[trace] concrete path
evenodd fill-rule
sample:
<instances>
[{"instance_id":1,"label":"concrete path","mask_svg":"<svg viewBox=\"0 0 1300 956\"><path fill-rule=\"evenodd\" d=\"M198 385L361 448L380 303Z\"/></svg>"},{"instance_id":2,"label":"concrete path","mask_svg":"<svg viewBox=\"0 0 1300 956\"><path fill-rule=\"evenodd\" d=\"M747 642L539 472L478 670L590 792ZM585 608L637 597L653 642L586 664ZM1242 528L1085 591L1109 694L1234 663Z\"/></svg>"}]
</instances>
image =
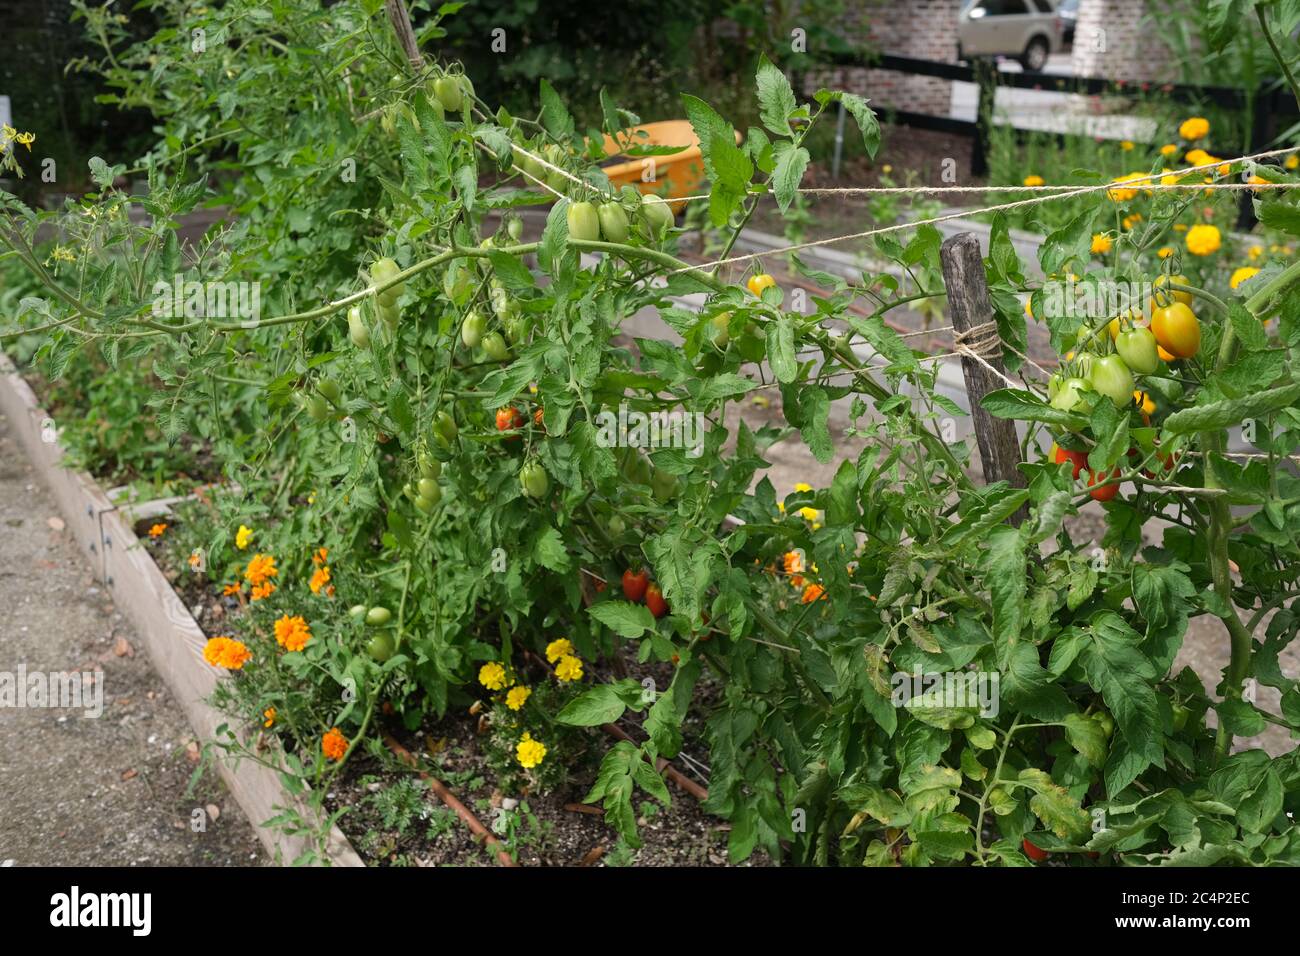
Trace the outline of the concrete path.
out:
<instances>
[{"instance_id":1,"label":"concrete path","mask_svg":"<svg viewBox=\"0 0 1300 956\"><path fill-rule=\"evenodd\" d=\"M189 795L186 790L200 755L180 706L151 666L129 626L63 528L56 505L36 477L4 417L0 415L0 865L187 866L261 865L267 857L251 826L212 770L206 772ZM59 672L97 674L83 685L82 708L14 707L13 682L21 670L29 679ZM84 717L87 700L91 710L101 689L102 716Z\"/></svg>"}]
</instances>

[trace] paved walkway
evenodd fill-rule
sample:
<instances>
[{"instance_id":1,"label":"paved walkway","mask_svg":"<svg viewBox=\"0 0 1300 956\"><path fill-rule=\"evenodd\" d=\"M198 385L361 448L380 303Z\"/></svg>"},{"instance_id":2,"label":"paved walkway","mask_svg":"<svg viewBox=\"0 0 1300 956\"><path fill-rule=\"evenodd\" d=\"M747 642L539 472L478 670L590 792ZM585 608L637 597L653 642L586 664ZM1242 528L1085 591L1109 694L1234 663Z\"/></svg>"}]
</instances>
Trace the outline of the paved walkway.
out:
<instances>
[{"instance_id":1,"label":"paved walkway","mask_svg":"<svg viewBox=\"0 0 1300 956\"><path fill-rule=\"evenodd\" d=\"M0 865L91 865L146 866L261 865L267 857L256 835L213 771L206 773L190 796L185 793L199 753L181 708L151 666L145 652L63 527L56 505L36 477L4 417L0 415ZM100 672L102 717L86 718L82 709L14 708L6 698L20 669L28 675L56 672Z\"/></svg>"}]
</instances>

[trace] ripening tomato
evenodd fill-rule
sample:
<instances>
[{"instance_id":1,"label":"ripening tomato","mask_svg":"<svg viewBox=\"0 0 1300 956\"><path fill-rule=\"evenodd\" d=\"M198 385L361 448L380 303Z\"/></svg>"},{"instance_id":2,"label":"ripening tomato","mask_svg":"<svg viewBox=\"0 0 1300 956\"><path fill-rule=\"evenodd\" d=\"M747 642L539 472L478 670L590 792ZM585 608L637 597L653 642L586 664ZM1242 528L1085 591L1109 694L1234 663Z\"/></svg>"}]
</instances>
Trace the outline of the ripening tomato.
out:
<instances>
[{"instance_id":1,"label":"ripening tomato","mask_svg":"<svg viewBox=\"0 0 1300 956\"><path fill-rule=\"evenodd\" d=\"M655 618L662 618L668 611L668 606L657 583L652 583L647 586L645 593L645 604Z\"/></svg>"},{"instance_id":2,"label":"ripening tomato","mask_svg":"<svg viewBox=\"0 0 1300 956\"><path fill-rule=\"evenodd\" d=\"M1118 407L1123 408L1132 402L1133 382L1132 373L1119 354L1112 354L1100 358L1095 362L1089 374L1089 382L1097 392L1108 397Z\"/></svg>"},{"instance_id":3,"label":"ripening tomato","mask_svg":"<svg viewBox=\"0 0 1300 956\"><path fill-rule=\"evenodd\" d=\"M356 307L350 307L347 313L347 317L350 339L354 347L364 350L369 348L371 341L369 331L362 319L360 309Z\"/></svg>"},{"instance_id":4,"label":"ripening tomato","mask_svg":"<svg viewBox=\"0 0 1300 956\"><path fill-rule=\"evenodd\" d=\"M776 285L776 280L769 274L764 273L752 276L747 282L747 287L752 294L761 298L763 290Z\"/></svg>"},{"instance_id":5,"label":"ripening tomato","mask_svg":"<svg viewBox=\"0 0 1300 956\"><path fill-rule=\"evenodd\" d=\"M1038 847L1026 838L1022 839L1022 848L1025 854L1032 860L1036 862L1041 862L1049 859L1050 853Z\"/></svg>"},{"instance_id":6,"label":"ripening tomato","mask_svg":"<svg viewBox=\"0 0 1300 956\"><path fill-rule=\"evenodd\" d=\"M1188 279L1182 275L1165 276L1161 274L1153 283L1154 294L1148 301L1149 310L1153 313L1158 309L1177 302L1190 306L1193 300L1192 293L1161 287L1166 286L1171 282L1181 285L1188 285Z\"/></svg>"},{"instance_id":7,"label":"ripening tomato","mask_svg":"<svg viewBox=\"0 0 1300 956\"><path fill-rule=\"evenodd\" d=\"M1195 355L1199 349L1201 336L1199 323L1196 316L1185 303L1176 302L1171 305L1156 310L1153 314L1151 328L1159 345L1169 353L1179 358L1189 358Z\"/></svg>"},{"instance_id":8,"label":"ripening tomato","mask_svg":"<svg viewBox=\"0 0 1300 956\"><path fill-rule=\"evenodd\" d=\"M1099 473L1090 471L1088 485L1091 490L1090 495L1095 501L1104 502L1112 500L1118 492L1119 488L1118 482L1098 487L1093 487L1098 485L1112 477L1118 477L1121 473L1117 467L1110 475L1104 472Z\"/></svg>"},{"instance_id":9,"label":"ripening tomato","mask_svg":"<svg viewBox=\"0 0 1300 956\"><path fill-rule=\"evenodd\" d=\"M1158 356L1162 361L1169 362L1177 361L1177 357L1163 348L1162 346L1157 345L1157 352Z\"/></svg>"},{"instance_id":10,"label":"ripening tomato","mask_svg":"<svg viewBox=\"0 0 1300 956\"><path fill-rule=\"evenodd\" d=\"M645 597L649 581L648 571L644 569L634 573L630 567L624 571L622 578L622 587L625 597L636 604L642 602Z\"/></svg>"},{"instance_id":11,"label":"ripening tomato","mask_svg":"<svg viewBox=\"0 0 1300 956\"><path fill-rule=\"evenodd\" d=\"M516 408L509 405L498 410L495 417L497 431L507 431L520 428L526 423L525 415Z\"/></svg>"},{"instance_id":12,"label":"ripening tomato","mask_svg":"<svg viewBox=\"0 0 1300 956\"><path fill-rule=\"evenodd\" d=\"M1135 373L1147 375L1154 373L1159 366L1158 344L1153 333L1147 328L1134 328L1120 334L1116 340L1116 349L1127 366Z\"/></svg>"},{"instance_id":13,"label":"ripening tomato","mask_svg":"<svg viewBox=\"0 0 1300 956\"><path fill-rule=\"evenodd\" d=\"M570 239L581 241L598 241L600 237L600 218L598 208L591 202L583 201L570 203L567 212L567 220L568 232Z\"/></svg>"},{"instance_id":14,"label":"ripening tomato","mask_svg":"<svg viewBox=\"0 0 1300 956\"><path fill-rule=\"evenodd\" d=\"M462 323L461 332L461 338L464 345L469 348L477 347L481 342L486 329L486 318L476 309L470 311Z\"/></svg>"},{"instance_id":15,"label":"ripening tomato","mask_svg":"<svg viewBox=\"0 0 1300 956\"><path fill-rule=\"evenodd\" d=\"M534 459L529 459L521 468L519 474L520 483L524 494L529 497L536 498L543 498L549 489L549 476L541 463Z\"/></svg>"},{"instance_id":16,"label":"ripening tomato","mask_svg":"<svg viewBox=\"0 0 1300 956\"><path fill-rule=\"evenodd\" d=\"M1057 465L1066 461L1072 462L1072 478L1077 479L1087 463L1087 457L1085 453L1061 448L1053 444L1053 460Z\"/></svg>"}]
</instances>

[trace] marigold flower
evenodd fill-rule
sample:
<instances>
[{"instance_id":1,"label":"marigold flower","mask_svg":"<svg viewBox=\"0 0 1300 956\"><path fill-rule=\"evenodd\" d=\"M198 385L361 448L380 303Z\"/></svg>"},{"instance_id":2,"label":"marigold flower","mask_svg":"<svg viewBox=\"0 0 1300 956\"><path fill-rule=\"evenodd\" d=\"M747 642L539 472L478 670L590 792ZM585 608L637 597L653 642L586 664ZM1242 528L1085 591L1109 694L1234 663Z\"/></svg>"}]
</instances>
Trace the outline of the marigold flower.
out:
<instances>
[{"instance_id":1,"label":"marigold flower","mask_svg":"<svg viewBox=\"0 0 1300 956\"><path fill-rule=\"evenodd\" d=\"M321 565L316 568L310 581L309 586L313 594L319 594L324 587L329 584L331 577L328 566Z\"/></svg>"},{"instance_id":2,"label":"marigold flower","mask_svg":"<svg viewBox=\"0 0 1300 956\"><path fill-rule=\"evenodd\" d=\"M289 652L301 651L312 637L309 625L302 616L289 617L286 613L280 617L274 624L274 631L277 642Z\"/></svg>"},{"instance_id":3,"label":"marigold flower","mask_svg":"<svg viewBox=\"0 0 1300 956\"><path fill-rule=\"evenodd\" d=\"M202 559L199 551L196 550L192 552L187 560L191 568L198 568L201 563Z\"/></svg>"},{"instance_id":4,"label":"marigold flower","mask_svg":"<svg viewBox=\"0 0 1300 956\"><path fill-rule=\"evenodd\" d=\"M1189 229L1185 238L1186 247L1192 254L1200 256L1207 256L1218 250L1221 246L1221 235L1219 229L1213 225L1203 224L1196 224Z\"/></svg>"},{"instance_id":5,"label":"marigold flower","mask_svg":"<svg viewBox=\"0 0 1300 956\"><path fill-rule=\"evenodd\" d=\"M525 704L532 692L530 688L522 686L513 687L507 694L506 699L506 705L510 710L517 711L521 709Z\"/></svg>"},{"instance_id":6,"label":"marigold flower","mask_svg":"<svg viewBox=\"0 0 1300 956\"><path fill-rule=\"evenodd\" d=\"M1253 267L1240 267L1233 272L1230 279L1230 287L1235 290L1244 282L1260 272L1260 269Z\"/></svg>"},{"instance_id":7,"label":"marigold flower","mask_svg":"<svg viewBox=\"0 0 1300 956\"><path fill-rule=\"evenodd\" d=\"M1202 117L1197 116L1188 118L1179 126L1179 136L1186 141L1194 141L1208 135L1210 128L1208 120Z\"/></svg>"},{"instance_id":8,"label":"marigold flower","mask_svg":"<svg viewBox=\"0 0 1300 956\"><path fill-rule=\"evenodd\" d=\"M277 709L272 705L263 711L264 722L263 725L265 728L269 728L273 726L277 715Z\"/></svg>"},{"instance_id":9,"label":"marigold flower","mask_svg":"<svg viewBox=\"0 0 1300 956\"><path fill-rule=\"evenodd\" d=\"M786 573L791 575L796 574L805 570L804 555L799 551L789 551L783 557L783 566Z\"/></svg>"},{"instance_id":10,"label":"marigold flower","mask_svg":"<svg viewBox=\"0 0 1300 956\"><path fill-rule=\"evenodd\" d=\"M1131 151L1135 148L1135 144L1131 141L1125 140L1120 142L1120 146L1121 150L1126 151Z\"/></svg>"},{"instance_id":11,"label":"marigold flower","mask_svg":"<svg viewBox=\"0 0 1300 956\"><path fill-rule=\"evenodd\" d=\"M548 662L553 664L563 657L574 654L574 648L571 642L567 638L562 638L551 642L546 646L545 654Z\"/></svg>"},{"instance_id":12,"label":"marigold flower","mask_svg":"<svg viewBox=\"0 0 1300 956\"><path fill-rule=\"evenodd\" d=\"M240 641L225 637L214 637L207 642L204 648L204 659L212 666L221 667L232 670L242 669L243 664L253 657L247 647Z\"/></svg>"},{"instance_id":13,"label":"marigold flower","mask_svg":"<svg viewBox=\"0 0 1300 956\"><path fill-rule=\"evenodd\" d=\"M1293 153L1287 157L1284 163L1284 167L1289 170L1295 170L1300 167L1300 154L1295 154Z\"/></svg>"},{"instance_id":14,"label":"marigold flower","mask_svg":"<svg viewBox=\"0 0 1300 956\"><path fill-rule=\"evenodd\" d=\"M1255 262L1257 260L1263 255L1264 251L1263 247L1260 245L1252 245L1247 251L1248 258Z\"/></svg>"},{"instance_id":15,"label":"marigold flower","mask_svg":"<svg viewBox=\"0 0 1300 956\"><path fill-rule=\"evenodd\" d=\"M230 596L241 593L242 589L242 582L238 581L225 585L222 592L224 596Z\"/></svg>"},{"instance_id":16,"label":"marigold flower","mask_svg":"<svg viewBox=\"0 0 1300 956\"><path fill-rule=\"evenodd\" d=\"M272 595L277 590L277 586L272 582L268 581L261 584L253 586L250 593L251 600L256 601L264 599Z\"/></svg>"},{"instance_id":17,"label":"marigold flower","mask_svg":"<svg viewBox=\"0 0 1300 956\"><path fill-rule=\"evenodd\" d=\"M328 549L322 546L313 553L312 560L314 565L321 566L325 565L328 557Z\"/></svg>"},{"instance_id":18,"label":"marigold flower","mask_svg":"<svg viewBox=\"0 0 1300 956\"><path fill-rule=\"evenodd\" d=\"M1159 151L1161 155L1167 157L1176 154L1179 148L1174 144L1166 144L1161 146Z\"/></svg>"},{"instance_id":19,"label":"marigold flower","mask_svg":"<svg viewBox=\"0 0 1300 956\"><path fill-rule=\"evenodd\" d=\"M571 682L580 680L583 675L582 661L576 656L570 654L561 657L555 669L556 678L562 682Z\"/></svg>"},{"instance_id":20,"label":"marigold flower","mask_svg":"<svg viewBox=\"0 0 1300 956\"><path fill-rule=\"evenodd\" d=\"M1036 187L1045 185L1045 180L1040 175L1029 175L1023 179L1022 184L1027 187Z\"/></svg>"},{"instance_id":21,"label":"marigold flower","mask_svg":"<svg viewBox=\"0 0 1300 956\"><path fill-rule=\"evenodd\" d=\"M168 527L166 523L156 523L149 528L148 535L152 538L158 538L162 536Z\"/></svg>"},{"instance_id":22,"label":"marigold flower","mask_svg":"<svg viewBox=\"0 0 1300 956\"><path fill-rule=\"evenodd\" d=\"M801 604L809 604L825 597L825 589L819 584L810 582L804 590L801 596Z\"/></svg>"},{"instance_id":23,"label":"marigold flower","mask_svg":"<svg viewBox=\"0 0 1300 956\"><path fill-rule=\"evenodd\" d=\"M1138 190L1132 187L1120 186L1120 187L1108 189L1106 194L1114 201L1121 202L1130 200L1136 197ZM1129 183L1138 180L1144 180L1149 178L1146 173L1136 172L1112 180L1112 183L1119 184Z\"/></svg>"},{"instance_id":24,"label":"marigold flower","mask_svg":"<svg viewBox=\"0 0 1300 956\"><path fill-rule=\"evenodd\" d=\"M275 559L271 554L254 554L244 572L244 577L251 585L257 585L266 582L269 578L278 576L278 570L275 565Z\"/></svg>"},{"instance_id":25,"label":"marigold flower","mask_svg":"<svg viewBox=\"0 0 1300 956\"><path fill-rule=\"evenodd\" d=\"M478 677L479 681L487 690L498 691L504 689L506 685L506 675L504 667L499 662L489 662L481 666Z\"/></svg>"},{"instance_id":26,"label":"marigold flower","mask_svg":"<svg viewBox=\"0 0 1300 956\"><path fill-rule=\"evenodd\" d=\"M240 550L246 549L253 537L255 532L241 523L237 531L235 539L236 547Z\"/></svg>"},{"instance_id":27,"label":"marigold flower","mask_svg":"<svg viewBox=\"0 0 1300 956\"><path fill-rule=\"evenodd\" d=\"M322 750L325 757L332 760L339 761L347 754L348 741L336 726L323 735L322 742Z\"/></svg>"},{"instance_id":28,"label":"marigold flower","mask_svg":"<svg viewBox=\"0 0 1300 956\"><path fill-rule=\"evenodd\" d=\"M1188 151L1185 156L1185 162L1190 166L1204 166L1213 163L1216 159L1204 150L1197 148Z\"/></svg>"},{"instance_id":29,"label":"marigold flower","mask_svg":"<svg viewBox=\"0 0 1300 956\"><path fill-rule=\"evenodd\" d=\"M1169 246L1162 246L1157 252L1158 257L1161 259L1166 259L1173 255L1175 251L1173 247Z\"/></svg>"},{"instance_id":30,"label":"marigold flower","mask_svg":"<svg viewBox=\"0 0 1300 956\"><path fill-rule=\"evenodd\" d=\"M1104 254L1112 250L1113 243L1110 237L1101 233L1092 235L1091 246L1091 252L1095 254Z\"/></svg>"},{"instance_id":31,"label":"marigold flower","mask_svg":"<svg viewBox=\"0 0 1300 956\"><path fill-rule=\"evenodd\" d=\"M546 756L547 749L543 743L532 739L530 733L525 732L517 746L516 757L521 766L527 769L531 769L539 765Z\"/></svg>"}]
</instances>

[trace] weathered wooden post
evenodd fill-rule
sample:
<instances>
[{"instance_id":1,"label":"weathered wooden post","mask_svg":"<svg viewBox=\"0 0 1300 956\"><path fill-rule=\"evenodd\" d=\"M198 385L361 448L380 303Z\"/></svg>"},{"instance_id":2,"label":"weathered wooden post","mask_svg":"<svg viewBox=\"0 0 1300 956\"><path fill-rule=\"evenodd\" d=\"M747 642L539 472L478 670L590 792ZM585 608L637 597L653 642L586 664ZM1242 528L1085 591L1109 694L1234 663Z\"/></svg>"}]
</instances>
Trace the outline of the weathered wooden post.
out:
<instances>
[{"instance_id":1,"label":"weathered wooden post","mask_svg":"<svg viewBox=\"0 0 1300 956\"><path fill-rule=\"evenodd\" d=\"M1000 349L992 346L1000 342L978 238L964 231L949 238L941 246L940 257L954 333L954 341L978 354L984 362L964 353L961 358L966 387L985 478L988 483L1007 481L1014 487L1025 487L1027 482L1018 468L1020 454L1014 421L993 417L981 405L984 395L1007 386L1001 377L1006 372ZM1027 508L1022 508L1012 516L1012 522L1017 525L1027 517Z\"/></svg>"}]
</instances>

